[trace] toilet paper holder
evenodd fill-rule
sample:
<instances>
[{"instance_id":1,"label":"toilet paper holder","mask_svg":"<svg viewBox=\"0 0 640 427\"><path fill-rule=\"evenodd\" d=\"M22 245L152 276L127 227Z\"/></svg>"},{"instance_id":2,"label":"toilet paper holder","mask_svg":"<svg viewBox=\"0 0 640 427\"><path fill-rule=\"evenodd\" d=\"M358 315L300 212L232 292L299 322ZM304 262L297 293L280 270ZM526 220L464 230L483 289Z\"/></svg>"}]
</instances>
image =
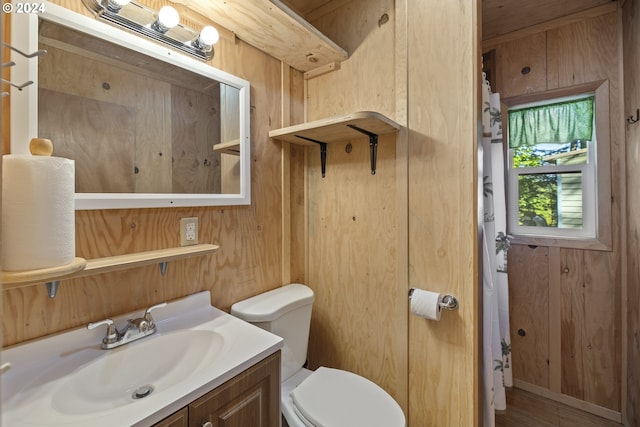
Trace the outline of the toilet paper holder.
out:
<instances>
[{"instance_id":1,"label":"toilet paper holder","mask_svg":"<svg viewBox=\"0 0 640 427\"><path fill-rule=\"evenodd\" d=\"M449 294L445 294L442 299L442 300L439 304L440 309L444 309L453 311L458 309L458 299L454 296ZM415 289L410 287L408 294L410 300Z\"/></svg>"}]
</instances>

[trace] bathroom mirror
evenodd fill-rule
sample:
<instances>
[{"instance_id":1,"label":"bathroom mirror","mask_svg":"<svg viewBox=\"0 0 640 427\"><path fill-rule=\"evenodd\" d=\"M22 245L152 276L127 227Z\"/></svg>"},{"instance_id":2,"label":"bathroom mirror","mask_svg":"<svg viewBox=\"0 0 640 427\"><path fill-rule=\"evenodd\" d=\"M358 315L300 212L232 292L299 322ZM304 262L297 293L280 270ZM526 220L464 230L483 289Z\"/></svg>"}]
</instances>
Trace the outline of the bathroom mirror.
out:
<instances>
[{"instance_id":1,"label":"bathroom mirror","mask_svg":"<svg viewBox=\"0 0 640 427\"><path fill-rule=\"evenodd\" d=\"M22 90L12 92L12 153L28 153L28 142L34 137L48 138L54 142L54 155L75 160L76 180L76 209L93 209L237 205L250 203L249 121L249 82L212 67L201 61L147 39L45 1L45 14L16 16L12 31L13 45L26 52L45 49L48 53L38 60L15 57L13 71L37 83Z\"/></svg>"}]
</instances>

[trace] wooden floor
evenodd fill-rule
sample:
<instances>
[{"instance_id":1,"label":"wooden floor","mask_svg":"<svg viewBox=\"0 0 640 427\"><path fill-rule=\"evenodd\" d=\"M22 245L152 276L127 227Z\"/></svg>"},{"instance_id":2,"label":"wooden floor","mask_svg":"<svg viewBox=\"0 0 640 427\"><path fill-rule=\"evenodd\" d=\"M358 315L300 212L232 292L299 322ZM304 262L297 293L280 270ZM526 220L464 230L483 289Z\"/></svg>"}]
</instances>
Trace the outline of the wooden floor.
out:
<instances>
[{"instance_id":1,"label":"wooden floor","mask_svg":"<svg viewBox=\"0 0 640 427\"><path fill-rule=\"evenodd\" d=\"M516 388L507 391L507 410L505 414L496 414L496 427L579 427L620 427L621 424L593 415L571 407Z\"/></svg>"}]
</instances>

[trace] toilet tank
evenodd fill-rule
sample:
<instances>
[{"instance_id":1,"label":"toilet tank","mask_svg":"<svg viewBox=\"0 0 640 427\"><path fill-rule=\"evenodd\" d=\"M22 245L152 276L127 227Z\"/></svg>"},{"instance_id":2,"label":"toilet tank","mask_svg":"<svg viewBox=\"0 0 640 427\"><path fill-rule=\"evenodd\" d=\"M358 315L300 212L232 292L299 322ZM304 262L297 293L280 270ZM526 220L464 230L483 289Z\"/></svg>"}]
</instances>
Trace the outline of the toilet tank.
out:
<instances>
[{"instance_id":1,"label":"toilet tank","mask_svg":"<svg viewBox=\"0 0 640 427\"><path fill-rule=\"evenodd\" d=\"M284 381L302 368L306 360L313 299L313 291L307 286L300 284L291 284L255 296L233 304L231 308L231 314L283 338L281 380Z\"/></svg>"}]
</instances>

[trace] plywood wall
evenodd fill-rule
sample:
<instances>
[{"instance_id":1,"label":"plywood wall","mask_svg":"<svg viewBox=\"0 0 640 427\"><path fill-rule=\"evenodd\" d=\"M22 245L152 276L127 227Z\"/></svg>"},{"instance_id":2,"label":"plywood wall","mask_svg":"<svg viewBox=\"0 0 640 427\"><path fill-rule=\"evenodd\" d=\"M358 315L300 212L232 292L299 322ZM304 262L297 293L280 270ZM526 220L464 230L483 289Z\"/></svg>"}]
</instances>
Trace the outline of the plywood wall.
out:
<instances>
[{"instance_id":1,"label":"plywood wall","mask_svg":"<svg viewBox=\"0 0 640 427\"><path fill-rule=\"evenodd\" d=\"M482 321L478 309L478 293L481 287L478 283L479 256L478 247L478 135L480 62L479 57L480 1L450 2L410 0L407 7L408 48L409 204L409 282L411 286L455 295L461 303L458 311L444 314L438 324L411 315L409 321L410 425L434 425L463 426L480 425L479 415L481 411L478 394L481 378L478 369L481 356L478 341Z\"/></svg>"},{"instance_id":2,"label":"plywood wall","mask_svg":"<svg viewBox=\"0 0 640 427\"><path fill-rule=\"evenodd\" d=\"M178 246L180 217L199 217L199 242L219 244L221 248L217 253L200 258L169 263L167 276L162 277L157 266L62 281L56 299L49 299L44 286L33 286L3 292L3 345L9 345L70 328L133 310L141 309L160 301L173 299L203 290L211 291L213 304L227 310L233 302L282 285L282 258L281 148L279 144L268 139L268 131L281 123L281 62L226 34L221 39L212 65L251 81L251 133L252 205L244 207L211 208L146 209L81 211L76 213L76 251L78 256L91 258ZM74 10L85 12L80 1L62 0L55 2ZM291 76L293 88L301 85L302 75L294 72ZM205 18L193 15L192 19L199 22L207 22ZM145 2L157 8L160 1Z\"/></svg>"},{"instance_id":3,"label":"plywood wall","mask_svg":"<svg viewBox=\"0 0 640 427\"><path fill-rule=\"evenodd\" d=\"M627 285L624 290L626 297L627 315L624 327L627 350L627 362L623 369L626 374L621 377L626 380L627 389L625 417L627 425L632 426L640 425L640 214L640 194L638 190L640 186L640 121L634 124L626 123L627 220L627 254L626 279ZM640 52L640 2L636 0L628 0L624 3L623 16L624 89L625 93L623 114L625 118L632 116L637 119L637 111L640 107Z\"/></svg>"},{"instance_id":4,"label":"plywood wall","mask_svg":"<svg viewBox=\"0 0 640 427\"><path fill-rule=\"evenodd\" d=\"M622 327L623 241L625 186L625 141L622 123L622 88L621 27L618 13L613 4L608 13L545 31L523 35L518 39L488 40L484 49L496 49L496 90L504 98L608 79L610 91L611 209L612 251L605 251L519 246L515 244L510 254L509 268L511 313L511 331L515 380L592 404L591 409L607 408L602 414L616 418L621 410ZM531 68L527 75L520 71L525 67Z\"/></svg>"},{"instance_id":5,"label":"plywood wall","mask_svg":"<svg viewBox=\"0 0 640 427\"><path fill-rule=\"evenodd\" d=\"M367 137L328 146L326 179L321 177L319 149L315 147L306 148L307 220L306 236L308 248L307 281L316 293L309 351L311 366L332 366L353 371L370 379L386 389L400 404L407 414L407 283L398 283L398 271L406 268L406 260L399 259L400 250L398 215L406 211L406 206L398 206L397 181L406 179L396 168L397 134L388 134L379 139L376 175L370 173L369 142ZM324 16L313 24L351 53L350 58L341 64L340 70L306 81L306 108L308 121L364 110L374 110L395 119L395 15L394 2L389 0L355 0Z\"/></svg>"},{"instance_id":6,"label":"plywood wall","mask_svg":"<svg viewBox=\"0 0 640 427\"><path fill-rule=\"evenodd\" d=\"M358 372L381 385L403 406L409 426L439 425L448 426L477 425L478 347L477 285L476 158L477 154L478 2L451 3L416 1L354 0L311 23L348 50L352 56L341 64L340 70L307 81L306 107L309 121L360 110L377 110L405 126L397 135L381 138L378 171L374 177L368 172L369 158L366 138L329 146L326 179L320 177L318 148L307 148L308 212L308 282L317 295L312 322L310 360L313 366L329 365ZM407 292L413 286L456 294L462 300L461 310L436 323L409 316ZM456 32L442 32L443 26Z\"/></svg>"}]
</instances>

